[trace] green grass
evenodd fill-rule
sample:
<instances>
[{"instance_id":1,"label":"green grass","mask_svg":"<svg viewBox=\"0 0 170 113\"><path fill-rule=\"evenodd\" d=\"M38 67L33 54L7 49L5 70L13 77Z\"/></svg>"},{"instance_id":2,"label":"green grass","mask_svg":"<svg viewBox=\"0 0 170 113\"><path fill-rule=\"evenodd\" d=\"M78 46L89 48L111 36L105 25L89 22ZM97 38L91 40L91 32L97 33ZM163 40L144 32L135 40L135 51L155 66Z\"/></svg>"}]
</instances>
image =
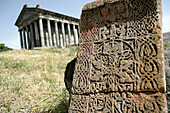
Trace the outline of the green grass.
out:
<instances>
[{"instance_id":1,"label":"green grass","mask_svg":"<svg viewBox=\"0 0 170 113\"><path fill-rule=\"evenodd\" d=\"M37 51L31 50L14 50L0 53L0 109L0 113L27 112L45 112L49 113L50 112L65 113L68 109L67 107L68 93L65 89L64 80L64 76L65 68L68 62L69 62L76 57L76 51L77 51L76 47L70 47L62 49L63 48L55 49L46 49Z\"/></svg>"}]
</instances>

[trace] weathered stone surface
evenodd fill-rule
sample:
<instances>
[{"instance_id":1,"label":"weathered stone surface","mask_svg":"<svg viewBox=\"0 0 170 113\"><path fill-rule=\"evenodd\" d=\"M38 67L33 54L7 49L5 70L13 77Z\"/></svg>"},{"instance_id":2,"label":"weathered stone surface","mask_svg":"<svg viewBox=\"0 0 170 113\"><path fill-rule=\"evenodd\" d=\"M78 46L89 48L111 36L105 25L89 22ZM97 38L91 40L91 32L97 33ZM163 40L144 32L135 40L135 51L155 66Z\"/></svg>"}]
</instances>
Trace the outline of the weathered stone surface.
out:
<instances>
[{"instance_id":1,"label":"weathered stone surface","mask_svg":"<svg viewBox=\"0 0 170 113\"><path fill-rule=\"evenodd\" d=\"M165 105L166 103L165 99L165 95L161 93L153 93L149 92L145 93L141 93L123 92L114 92L106 94L102 93L90 94L89 96L85 95L72 95L72 97L69 112L72 113L99 113L97 112L102 113L166 113Z\"/></svg>"},{"instance_id":2,"label":"weathered stone surface","mask_svg":"<svg viewBox=\"0 0 170 113\"><path fill-rule=\"evenodd\" d=\"M91 113L95 112L110 113L122 113L139 112L143 113L147 112L160 113L166 112L165 85L164 59L161 20L161 0L98 0L88 4L83 9L80 24L80 33L77 60L73 80L71 101L69 109L69 113L76 112Z\"/></svg>"}]
</instances>

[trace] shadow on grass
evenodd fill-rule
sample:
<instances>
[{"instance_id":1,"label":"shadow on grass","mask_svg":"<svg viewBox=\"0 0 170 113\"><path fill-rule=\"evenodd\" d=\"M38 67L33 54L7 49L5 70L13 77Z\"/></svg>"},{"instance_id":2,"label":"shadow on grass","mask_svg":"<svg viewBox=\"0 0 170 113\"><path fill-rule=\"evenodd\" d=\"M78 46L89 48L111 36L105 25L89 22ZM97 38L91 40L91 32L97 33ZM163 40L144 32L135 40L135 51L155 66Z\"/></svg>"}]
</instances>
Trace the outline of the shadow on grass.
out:
<instances>
[{"instance_id":1,"label":"shadow on grass","mask_svg":"<svg viewBox=\"0 0 170 113\"><path fill-rule=\"evenodd\" d=\"M53 109L49 109L48 111L42 113L68 113L68 111L67 100L66 102L62 102L57 105L57 108Z\"/></svg>"},{"instance_id":2,"label":"shadow on grass","mask_svg":"<svg viewBox=\"0 0 170 113\"><path fill-rule=\"evenodd\" d=\"M57 94L56 92L54 93L55 92L51 92L48 94L49 95L45 97L41 105L34 106L31 111L41 113L67 113L68 109L68 100L69 96L68 91L64 88L61 93Z\"/></svg>"}]
</instances>

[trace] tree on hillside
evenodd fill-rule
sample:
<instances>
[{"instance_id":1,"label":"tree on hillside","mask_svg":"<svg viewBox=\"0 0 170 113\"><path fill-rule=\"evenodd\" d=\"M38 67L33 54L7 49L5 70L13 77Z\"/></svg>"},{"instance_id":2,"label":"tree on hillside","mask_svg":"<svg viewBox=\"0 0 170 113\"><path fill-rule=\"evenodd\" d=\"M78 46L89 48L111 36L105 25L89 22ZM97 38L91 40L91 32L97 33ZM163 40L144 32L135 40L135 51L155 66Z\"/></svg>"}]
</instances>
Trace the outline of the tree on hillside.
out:
<instances>
[{"instance_id":1,"label":"tree on hillside","mask_svg":"<svg viewBox=\"0 0 170 113\"><path fill-rule=\"evenodd\" d=\"M11 50L13 49L6 47L8 46L4 46L6 45L2 43L1 45L0 43L0 52L2 51L6 51Z\"/></svg>"}]
</instances>

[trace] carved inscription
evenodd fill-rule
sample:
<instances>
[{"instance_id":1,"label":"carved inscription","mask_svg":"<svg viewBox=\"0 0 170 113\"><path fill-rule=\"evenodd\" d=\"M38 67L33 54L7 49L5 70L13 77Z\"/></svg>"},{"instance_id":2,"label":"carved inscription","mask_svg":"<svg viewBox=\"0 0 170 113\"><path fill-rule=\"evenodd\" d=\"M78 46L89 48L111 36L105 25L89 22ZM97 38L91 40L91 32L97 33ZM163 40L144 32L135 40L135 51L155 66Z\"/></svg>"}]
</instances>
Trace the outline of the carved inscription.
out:
<instances>
[{"instance_id":1,"label":"carved inscription","mask_svg":"<svg viewBox=\"0 0 170 113\"><path fill-rule=\"evenodd\" d=\"M97 0L97 1L87 4L83 9L80 22L80 33L77 59L73 81L71 106L68 111L71 113L78 112L93 113L97 112L104 113L160 113L166 112L165 93L165 88L163 64L163 51L161 30L161 0ZM82 110L79 109L78 102L82 104ZM76 101L75 96L79 99Z\"/></svg>"},{"instance_id":2,"label":"carved inscription","mask_svg":"<svg viewBox=\"0 0 170 113\"><path fill-rule=\"evenodd\" d=\"M106 94L102 93L90 94L89 96L79 95L71 95L73 96L71 101L70 108L69 112L72 113L97 113L95 112L104 113L166 113L165 108L166 103L165 102L165 95L161 93L141 93L123 92L115 92L113 93Z\"/></svg>"}]
</instances>

